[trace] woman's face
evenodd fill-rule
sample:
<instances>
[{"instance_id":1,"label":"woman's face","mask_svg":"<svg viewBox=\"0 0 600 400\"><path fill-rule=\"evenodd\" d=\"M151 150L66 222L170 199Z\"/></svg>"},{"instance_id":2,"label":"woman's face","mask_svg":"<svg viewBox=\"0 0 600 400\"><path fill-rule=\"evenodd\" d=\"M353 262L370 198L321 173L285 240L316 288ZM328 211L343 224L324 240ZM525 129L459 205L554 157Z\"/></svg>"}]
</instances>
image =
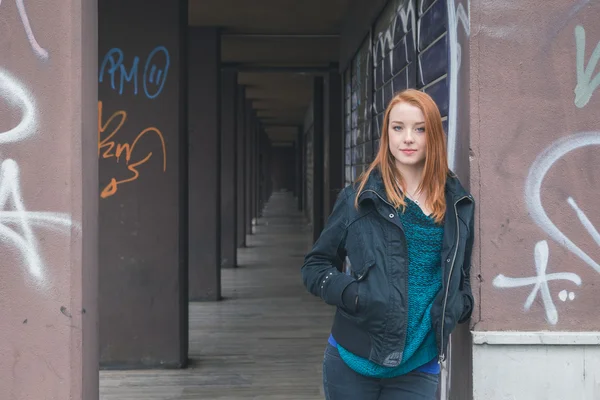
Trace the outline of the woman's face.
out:
<instances>
[{"instance_id":1,"label":"woman's face","mask_svg":"<svg viewBox=\"0 0 600 400\"><path fill-rule=\"evenodd\" d=\"M396 161L397 167L415 167L424 165L426 156L426 143L425 120L422 111L417 107L405 102L402 102L395 105L390 112L388 129L389 141L389 148Z\"/></svg>"}]
</instances>

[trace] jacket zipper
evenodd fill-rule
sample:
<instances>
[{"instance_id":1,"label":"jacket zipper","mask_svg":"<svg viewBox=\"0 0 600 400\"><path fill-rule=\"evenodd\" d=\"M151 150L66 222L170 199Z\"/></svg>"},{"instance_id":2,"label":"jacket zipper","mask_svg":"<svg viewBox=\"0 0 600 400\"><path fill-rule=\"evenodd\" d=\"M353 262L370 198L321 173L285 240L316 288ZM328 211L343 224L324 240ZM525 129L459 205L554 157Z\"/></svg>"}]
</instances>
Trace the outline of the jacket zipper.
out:
<instances>
[{"instance_id":1,"label":"jacket zipper","mask_svg":"<svg viewBox=\"0 0 600 400\"><path fill-rule=\"evenodd\" d=\"M442 315L441 327L440 344L440 356L439 358L440 364L445 361L444 342L444 335L445 315L449 290L449 286L458 250L458 246L460 238L460 228L459 224L457 208L457 204L464 199L470 198L468 196L463 196L457 200L454 204L454 208L456 220L456 227L457 231L456 238L455 250L448 277L444 299ZM384 202L394 209L396 208L387 201L381 197L378 193L372 190L365 190L365 192L372 192Z\"/></svg>"},{"instance_id":2,"label":"jacket zipper","mask_svg":"<svg viewBox=\"0 0 600 400\"><path fill-rule=\"evenodd\" d=\"M456 238L455 250L448 277L444 299L442 315L441 327L440 344L440 355L439 360L440 364L445 361L446 356L444 350L444 335L445 315L449 290L449 286L457 254L460 234L460 228L459 224L457 208L456 207L459 202L464 199L469 198L468 196L464 196L457 200L454 204L454 208L456 220L456 227L457 231Z\"/></svg>"},{"instance_id":3,"label":"jacket zipper","mask_svg":"<svg viewBox=\"0 0 600 400\"><path fill-rule=\"evenodd\" d=\"M382 197L375 191L373 190L368 189L363 192L371 192L375 194L378 198L386 204L390 206L393 211L394 209L394 213L398 213L398 212L394 206ZM405 233L402 227L400 225L399 228L403 233L403 234ZM366 273L368 270L364 272Z\"/></svg>"}]
</instances>

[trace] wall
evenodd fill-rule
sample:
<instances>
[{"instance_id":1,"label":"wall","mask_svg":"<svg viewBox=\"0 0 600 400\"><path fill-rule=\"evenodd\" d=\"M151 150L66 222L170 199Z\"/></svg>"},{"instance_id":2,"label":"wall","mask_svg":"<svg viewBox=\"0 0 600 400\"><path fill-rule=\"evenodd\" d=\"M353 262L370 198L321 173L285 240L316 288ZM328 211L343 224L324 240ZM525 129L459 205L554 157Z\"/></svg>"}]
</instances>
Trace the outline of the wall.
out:
<instances>
[{"instance_id":1,"label":"wall","mask_svg":"<svg viewBox=\"0 0 600 400\"><path fill-rule=\"evenodd\" d=\"M95 1L28 2L7 0L0 5L0 302L0 357L0 386L2 399L98 399L97 316L97 166L96 117L97 6Z\"/></svg>"},{"instance_id":2,"label":"wall","mask_svg":"<svg viewBox=\"0 0 600 400\"><path fill-rule=\"evenodd\" d=\"M304 170L304 200L303 202L305 214L311 224L312 223L313 211L314 181L313 183L314 167L314 108L312 101L307 111L302 129L304 152L304 158L303 162Z\"/></svg>"},{"instance_id":3,"label":"wall","mask_svg":"<svg viewBox=\"0 0 600 400\"><path fill-rule=\"evenodd\" d=\"M294 147L279 147L275 146L272 151L272 156L270 168L271 174L271 179L273 183L273 191L280 191L282 190L293 191L296 184L296 177L295 173L296 163L296 151Z\"/></svg>"},{"instance_id":4,"label":"wall","mask_svg":"<svg viewBox=\"0 0 600 400\"><path fill-rule=\"evenodd\" d=\"M373 66L370 36L366 36L344 75L344 137L345 157L344 166L345 185L349 185L357 179L368 166L374 157L374 146L377 146L377 141L373 142L380 136L372 130L372 115L377 112L372 105L374 95L373 90L373 78L377 71Z\"/></svg>"},{"instance_id":5,"label":"wall","mask_svg":"<svg viewBox=\"0 0 600 400\"><path fill-rule=\"evenodd\" d=\"M473 157L472 179L478 203L480 261L471 281L479 290L480 310L474 314L476 350L474 370L487 367L490 359L485 358L501 346L507 357L520 360L520 369L510 370L514 363L505 364L506 374L490 379L491 370L482 371L489 378L473 382L481 398L496 398L531 399L524 390L520 395L516 388L537 387L536 399L598 398L598 367L585 371L583 367L588 359L581 350L591 339L581 339L600 331L597 287L600 283L600 244L598 202L600 183L598 176L600 133L600 95L597 90L600 80L598 65L600 57L600 2L582 0L571 2L548 0L541 8L539 2L529 0L518 3L471 1L471 126ZM488 331L499 331L501 336L490 343ZM543 382L534 379L533 374L541 372L546 378ZM586 333L573 338L566 331ZM528 343L528 334L536 338Z\"/></svg>"},{"instance_id":6,"label":"wall","mask_svg":"<svg viewBox=\"0 0 600 400\"><path fill-rule=\"evenodd\" d=\"M344 162L344 128L343 130L344 118L343 111L345 102L343 98L342 76L336 71L332 70L326 76L324 82L324 115L323 119L324 123L323 140L324 166L323 213L324 221L326 222L333 208L340 191L343 190L345 177Z\"/></svg>"},{"instance_id":7,"label":"wall","mask_svg":"<svg viewBox=\"0 0 600 400\"><path fill-rule=\"evenodd\" d=\"M183 100L185 95L183 70L186 66L183 57L185 53L182 30L187 24L187 2L157 1L150 3L140 0L130 1L125 5L115 0L99 0L98 155L100 165L100 275L101 361L105 367L179 366L187 359L187 302L185 285L187 277L181 272L188 266L181 245L187 241L186 231L180 213L185 211L183 186L185 159L181 157L186 126Z\"/></svg>"},{"instance_id":8,"label":"wall","mask_svg":"<svg viewBox=\"0 0 600 400\"><path fill-rule=\"evenodd\" d=\"M543 13L531 1L514 10L485 3L477 4L479 34L471 40L480 48L472 58L472 83L477 85L476 112L472 119L477 136L474 141L481 185L479 195L482 278L479 330L600 330L600 323L596 285L600 284L598 197L600 186L595 167L600 161L597 145L600 141L600 96L594 92L600 78L596 67L600 53L600 28L595 22L600 16L600 5L596 2L579 2L569 5L556 0L548 1ZM509 30L498 22L497 15L511 21L515 28Z\"/></svg>"}]
</instances>

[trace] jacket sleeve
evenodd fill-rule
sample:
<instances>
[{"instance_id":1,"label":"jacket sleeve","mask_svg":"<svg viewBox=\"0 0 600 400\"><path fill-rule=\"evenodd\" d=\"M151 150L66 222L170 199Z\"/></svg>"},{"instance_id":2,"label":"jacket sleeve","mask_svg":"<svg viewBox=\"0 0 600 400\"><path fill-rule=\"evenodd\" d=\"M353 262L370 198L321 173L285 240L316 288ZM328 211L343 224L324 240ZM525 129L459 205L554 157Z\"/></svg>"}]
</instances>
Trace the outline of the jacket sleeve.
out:
<instances>
[{"instance_id":1,"label":"jacket sleeve","mask_svg":"<svg viewBox=\"0 0 600 400\"><path fill-rule=\"evenodd\" d=\"M463 277L462 286L462 295L464 303L462 314L458 322L463 323L469 320L473 311L474 303L470 281L471 258L474 240L474 215L472 215L469 225L469 236L466 243L465 249L464 262L462 268Z\"/></svg>"},{"instance_id":2,"label":"jacket sleeve","mask_svg":"<svg viewBox=\"0 0 600 400\"><path fill-rule=\"evenodd\" d=\"M328 304L344 307L343 295L346 288L357 280L341 271L335 266L340 264L338 253L342 244L345 240L347 232L349 209L347 189L343 189L340 193L324 228L320 236L314 244L312 250L306 255L301 271L303 282L308 291L314 295L320 297Z\"/></svg>"}]
</instances>

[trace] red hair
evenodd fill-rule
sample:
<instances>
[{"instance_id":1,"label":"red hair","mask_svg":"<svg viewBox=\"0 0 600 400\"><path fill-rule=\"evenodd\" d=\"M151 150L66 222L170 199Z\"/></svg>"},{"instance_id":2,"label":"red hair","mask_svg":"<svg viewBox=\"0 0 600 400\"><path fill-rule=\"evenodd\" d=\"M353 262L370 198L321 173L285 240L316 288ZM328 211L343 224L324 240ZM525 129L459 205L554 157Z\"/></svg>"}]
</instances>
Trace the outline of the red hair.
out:
<instances>
[{"instance_id":1,"label":"red hair","mask_svg":"<svg viewBox=\"0 0 600 400\"><path fill-rule=\"evenodd\" d=\"M445 190L446 179L449 172L447 157L446 139L439 110L436 104L429 95L421 91L413 89L408 89L396 94L389 103L385 111L378 154L367 170L355 181L359 185L355 203L358 208L358 199L364 188L370 175L376 168L380 171L388 200L397 208L406 208L404 196L406 190L405 183L402 176L396 167L395 160L389 148L389 125L390 113L394 106L401 103L407 103L419 108L425 117L426 144L426 152L425 165L421 181L418 190L423 190L428 194L426 205L432 212L432 216L438 224L442 222L446 213Z\"/></svg>"}]
</instances>

